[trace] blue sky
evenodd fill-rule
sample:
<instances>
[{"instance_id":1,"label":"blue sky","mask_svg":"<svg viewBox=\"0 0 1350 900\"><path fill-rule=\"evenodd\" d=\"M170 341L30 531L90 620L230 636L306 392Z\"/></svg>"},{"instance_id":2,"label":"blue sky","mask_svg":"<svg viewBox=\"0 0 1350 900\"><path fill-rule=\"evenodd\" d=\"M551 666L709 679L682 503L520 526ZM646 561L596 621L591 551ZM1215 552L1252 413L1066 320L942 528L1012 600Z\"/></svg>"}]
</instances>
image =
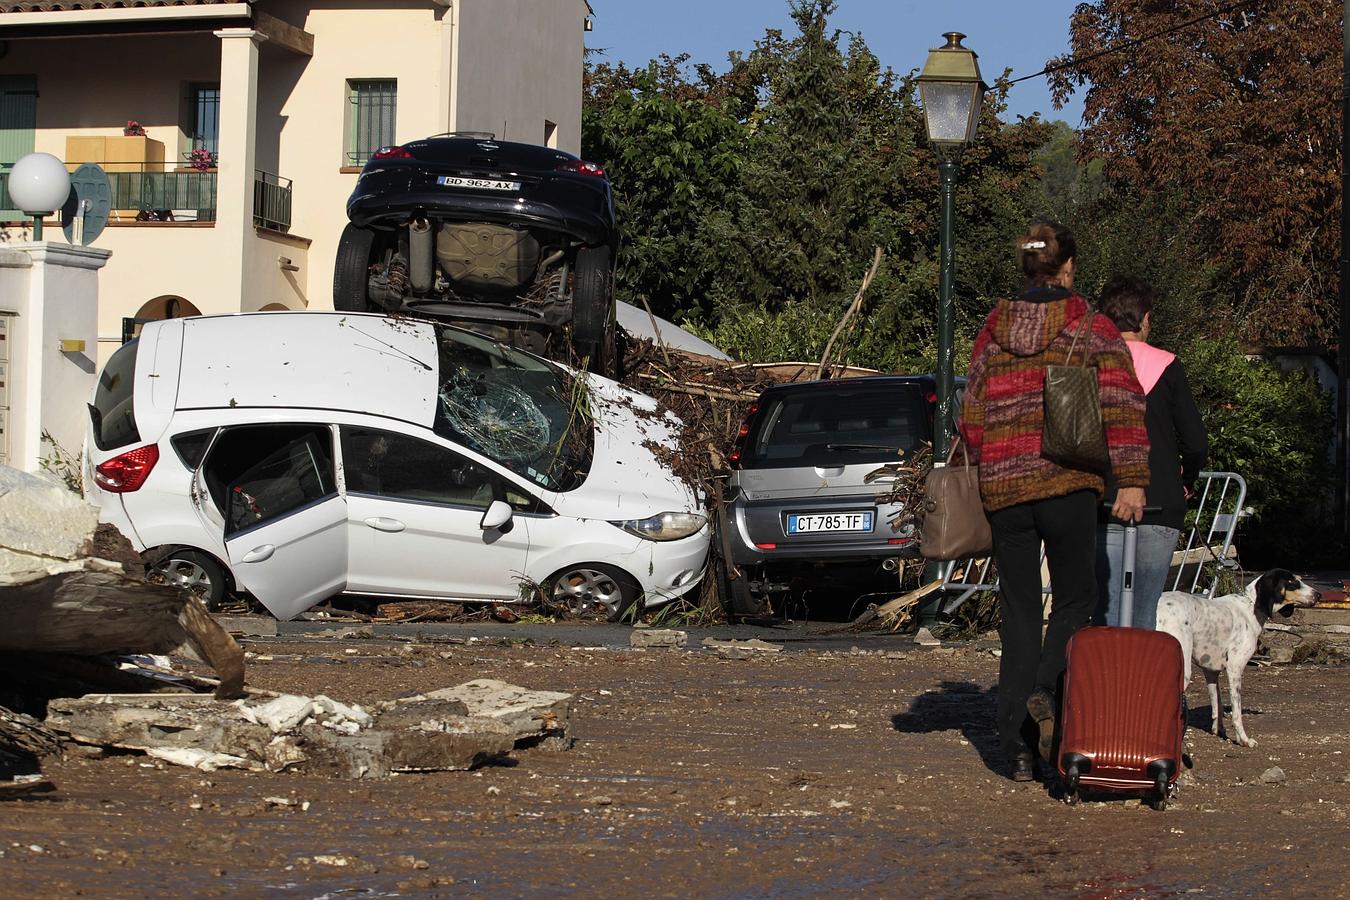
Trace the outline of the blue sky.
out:
<instances>
[{"instance_id":1,"label":"blue sky","mask_svg":"<svg viewBox=\"0 0 1350 900\"><path fill-rule=\"evenodd\" d=\"M928 50L943 43L942 32L956 30L967 34L964 44L977 52L984 80L991 81L1008 67L1016 77L1041 70L1049 58L1067 52L1069 19L1077 0L840 0L831 27L861 34L883 65L902 73L922 67ZM750 50L768 28L782 28L786 34L795 33L787 0L589 0L595 12L594 29L587 37L587 47L605 49L604 61L641 65L660 54L691 53L692 62L708 62L723 71L728 50ZM1038 110L1047 119L1062 119L1077 127L1082 111L1081 92L1062 110L1054 110L1044 76L1015 85L1009 96L1009 115L1029 115Z\"/></svg>"}]
</instances>

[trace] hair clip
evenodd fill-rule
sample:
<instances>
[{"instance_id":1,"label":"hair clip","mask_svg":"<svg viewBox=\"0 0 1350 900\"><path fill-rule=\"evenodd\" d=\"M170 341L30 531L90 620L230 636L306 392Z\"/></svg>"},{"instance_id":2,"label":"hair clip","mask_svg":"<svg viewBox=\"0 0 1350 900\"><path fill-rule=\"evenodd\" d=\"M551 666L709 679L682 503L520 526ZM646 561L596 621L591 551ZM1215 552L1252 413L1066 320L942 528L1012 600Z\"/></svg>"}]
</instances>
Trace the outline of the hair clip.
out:
<instances>
[{"instance_id":1,"label":"hair clip","mask_svg":"<svg viewBox=\"0 0 1350 900\"><path fill-rule=\"evenodd\" d=\"M1025 242L1021 246L1022 250L1042 249L1046 247L1046 242L1039 240Z\"/></svg>"}]
</instances>

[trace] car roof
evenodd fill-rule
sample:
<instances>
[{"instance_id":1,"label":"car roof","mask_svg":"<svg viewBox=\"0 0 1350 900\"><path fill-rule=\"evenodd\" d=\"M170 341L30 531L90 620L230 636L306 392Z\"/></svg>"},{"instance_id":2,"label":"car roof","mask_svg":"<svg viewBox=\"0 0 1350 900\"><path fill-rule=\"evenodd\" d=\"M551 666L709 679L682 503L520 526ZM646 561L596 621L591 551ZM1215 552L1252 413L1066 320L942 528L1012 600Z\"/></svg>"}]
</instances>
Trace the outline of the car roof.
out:
<instances>
[{"instance_id":1,"label":"car roof","mask_svg":"<svg viewBox=\"0 0 1350 900\"><path fill-rule=\"evenodd\" d=\"M765 389L760 396L765 397L795 393L842 391L874 387L899 387L909 385L932 387L936 382L936 377L932 373L918 375L874 375L844 378L816 380L775 385ZM962 385L966 379L958 377L957 383Z\"/></svg>"},{"instance_id":2,"label":"car roof","mask_svg":"<svg viewBox=\"0 0 1350 900\"><path fill-rule=\"evenodd\" d=\"M530 168L554 170L561 161L579 159L572 154L560 149L529 143L495 139L485 136L468 136L463 133L448 133L405 142L403 147L430 146L442 153L463 154L466 160L481 157L489 157L498 164L520 165Z\"/></svg>"},{"instance_id":3,"label":"car roof","mask_svg":"<svg viewBox=\"0 0 1350 900\"><path fill-rule=\"evenodd\" d=\"M344 410L371 413L429 426L434 418L439 366L435 331L431 323L378 315L298 311L181 318L182 346L176 409L256 407L281 407Z\"/></svg>"}]
</instances>

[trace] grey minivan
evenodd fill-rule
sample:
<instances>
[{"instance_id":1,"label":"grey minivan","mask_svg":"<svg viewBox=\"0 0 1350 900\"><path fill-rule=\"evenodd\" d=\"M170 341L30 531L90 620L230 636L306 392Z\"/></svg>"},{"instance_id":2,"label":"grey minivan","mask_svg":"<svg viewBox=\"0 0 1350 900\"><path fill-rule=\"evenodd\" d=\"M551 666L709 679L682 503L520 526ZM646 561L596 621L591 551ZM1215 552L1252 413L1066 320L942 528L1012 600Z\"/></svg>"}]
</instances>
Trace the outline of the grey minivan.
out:
<instances>
[{"instance_id":1,"label":"grey minivan","mask_svg":"<svg viewBox=\"0 0 1350 900\"><path fill-rule=\"evenodd\" d=\"M913 376L872 376L781 385L766 389L750 409L730 455L732 470L722 539L724 604L733 619L769 613L771 596L845 572L878 574L895 570L899 559L918 556L918 540L912 523L893 531L890 522L902 509L878 501L892 488L889 480L864 481L885 464L905 461L931 442L936 402L936 379L931 375Z\"/></svg>"}]
</instances>

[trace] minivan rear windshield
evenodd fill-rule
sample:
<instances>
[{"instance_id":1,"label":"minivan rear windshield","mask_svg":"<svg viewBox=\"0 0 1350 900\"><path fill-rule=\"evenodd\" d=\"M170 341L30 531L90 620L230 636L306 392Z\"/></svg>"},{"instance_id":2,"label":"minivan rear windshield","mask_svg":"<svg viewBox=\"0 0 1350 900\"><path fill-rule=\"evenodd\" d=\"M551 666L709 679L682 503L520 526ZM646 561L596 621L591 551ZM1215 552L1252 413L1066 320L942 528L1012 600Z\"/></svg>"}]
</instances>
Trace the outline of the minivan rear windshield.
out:
<instances>
[{"instance_id":1,"label":"minivan rear windshield","mask_svg":"<svg viewBox=\"0 0 1350 900\"><path fill-rule=\"evenodd\" d=\"M141 441L134 415L134 392L135 370L139 341L133 340L120 348L112 355L99 376L93 402L90 406L90 412L94 442L99 450L112 450Z\"/></svg>"},{"instance_id":2,"label":"minivan rear windshield","mask_svg":"<svg viewBox=\"0 0 1350 900\"><path fill-rule=\"evenodd\" d=\"M909 455L930 439L929 406L918 383L903 383L807 390L771 395L756 417L741 457L742 468L778 468L802 466L832 466L890 462Z\"/></svg>"},{"instance_id":3,"label":"minivan rear windshield","mask_svg":"<svg viewBox=\"0 0 1350 900\"><path fill-rule=\"evenodd\" d=\"M580 486L589 470L594 446L594 427L573 377L545 361L459 329L438 327L439 385L433 430L442 436L470 448L549 491L568 491Z\"/></svg>"}]
</instances>

